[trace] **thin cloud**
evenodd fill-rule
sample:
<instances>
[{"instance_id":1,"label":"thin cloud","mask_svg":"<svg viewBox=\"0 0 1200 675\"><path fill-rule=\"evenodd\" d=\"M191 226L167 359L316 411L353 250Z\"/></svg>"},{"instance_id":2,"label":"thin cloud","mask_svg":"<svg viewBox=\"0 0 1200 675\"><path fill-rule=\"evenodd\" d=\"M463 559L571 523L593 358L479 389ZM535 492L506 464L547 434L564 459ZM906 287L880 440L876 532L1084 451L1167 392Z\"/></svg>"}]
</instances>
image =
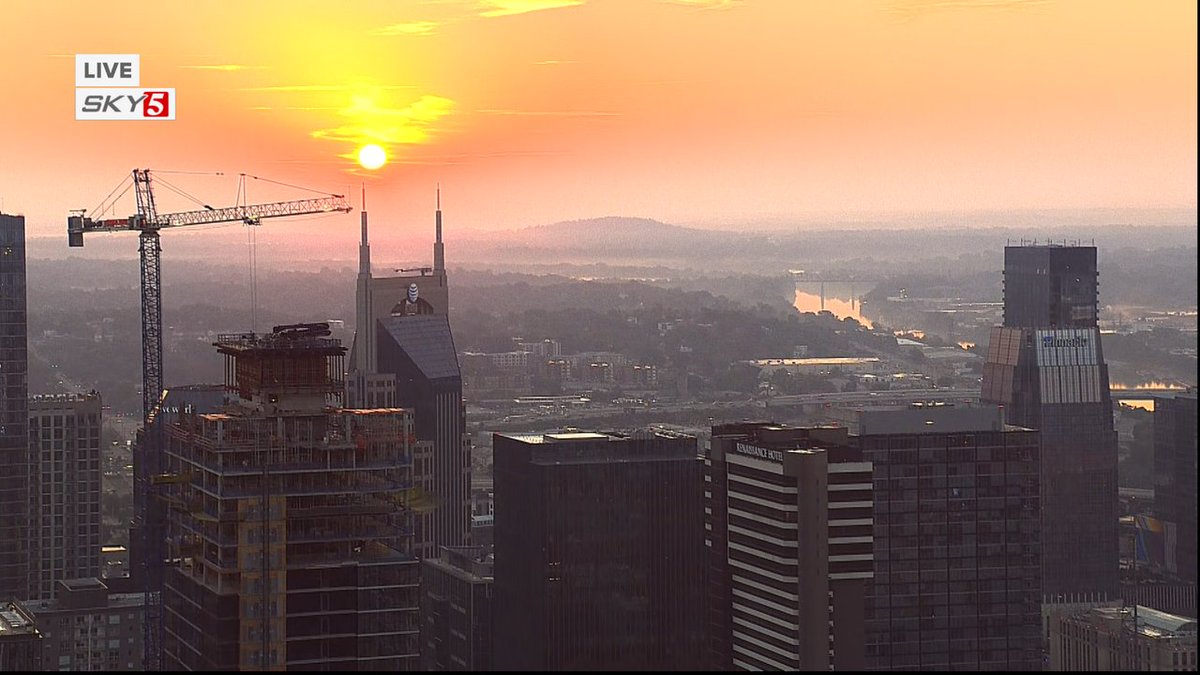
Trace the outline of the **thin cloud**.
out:
<instances>
[{"instance_id":1,"label":"thin cloud","mask_svg":"<svg viewBox=\"0 0 1200 675\"><path fill-rule=\"evenodd\" d=\"M448 154L423 156L400 156L388 158L389 164L420 166L449 166L462 165L485 160L501 158L561 156L569 154L563 151L499 151L501 152ZM340 156L350 159L356 159L356 155L352 152ZM349 171L356 171L357 167L346 169Z\"/></svg>"},{"instance_id":2,"label":"thin cloud","mask_svg":"<svg viewBox=\"0 0 1200 675\"><path fill-rule=\"evenodd\" d=\"M479 0L479 16L488 17L495 17L516 15L539 11L583 5L585 0Z\"/></svg>"},{"instance_id":3,"label":"thin cloud","mask_svg":"<svg viewBox=\"0 0 1200 675\"><path fill-rule=\"evenodd\" d=\"M305 106L284 106L280 107L262 106L249 107L248 110L256 111L277 110L315 111L337 110L337 107Z\"/></svg>"},{"instance_id":4,"label":"thin cloud","mask_svg":"<svg viewBox=\"0 0 1200 675\"><path fill-rule=\"evenodd\" d=\"M559 117L617 117L621 115L620 113L607 111L533 111L502 109L480 109L475 112L486 114L508 116L536 116Z\"/></svg>"},{"instance_id":5,"label":"thin cloud","mask_svg":"<svg viewBox=\"0 0 1200 675\"><path fill-rule=\"evenodd\" d=\"M334 92L349 91L358 89L359 87L352 85L285 85L281 86L249 87L239 89L243 91L274 92ZM387 90L412 89L413 85L386 85L375 87L376 89Z\"/></svg>"},{"instance_id":6,"label":"thin cloud","mask_svg":"<svg viewBox=\"0 0 1200 675\"><path fill-rule=\"evenodd\" d=\"M888 11L899 19L905 21L920 18L927 15L945 11L960 10L1017 10L1034 9L1048 4L1048 0L893 0L889 6Z\"/></svg>"},{"instance_id":7,"label":"thin cloud","mask_svg":"<svg viewBox=\"0 0 1200 675\"><path fill-rule=\"evenodd\" d=\"M447 98L431 95L425 95L404 108L390 108L378 105L372 96L355 96L350 106L340 111L339 115L347 119L346 123L340 126L313 131L311 137L355 144L375 143L383 145L412 144L422 144L430 139L435 123L453 111L456 102Z\"/></svg>"},{"instance_id":8,"label":"thin cloud","mask_svg":"<svg viewBox=\"0 0 1200 675\"><path fill-rule=\"evenodd\" d=\"M424 36L431 35L435 33L440 24L434 21L413 21L394 24L370 31L369 35L378 36Z\"/></svg>"},{"instance_id":9,"label":"thin cloud","mask_svg":"<svg viewBox=\"0 0 1200 675\"><path fill-rule=\"evenodd\" d=\"M533 63L533 65L541 66L546 65L551 65L574 64L579 63L579 61L571 60L544 60L542 61L538 61Z\"/></svg>"},{"instance_id":10,"label":"thin cloud","mask_svg":"<svg viewBox=\"0 0 1200 675\"><path fill-rule=\"evenodd\" d=\"M659 0L669 4L681 5L693 7L701 9L728 9L742 4L743 0Z\"/></svg>"},{"instance_id":11,"label":"thin cloud","mask_svg":"<svg viewBox=\"0 0 1200 675\"><path fill-rule=\"evenodd\" d=\"M208 70L228 72L255 69L264 69L266 66L256 65L228 64L219 64L217 65L183 65L178 67L185 69Z\"/></svg>"}]
</instances>

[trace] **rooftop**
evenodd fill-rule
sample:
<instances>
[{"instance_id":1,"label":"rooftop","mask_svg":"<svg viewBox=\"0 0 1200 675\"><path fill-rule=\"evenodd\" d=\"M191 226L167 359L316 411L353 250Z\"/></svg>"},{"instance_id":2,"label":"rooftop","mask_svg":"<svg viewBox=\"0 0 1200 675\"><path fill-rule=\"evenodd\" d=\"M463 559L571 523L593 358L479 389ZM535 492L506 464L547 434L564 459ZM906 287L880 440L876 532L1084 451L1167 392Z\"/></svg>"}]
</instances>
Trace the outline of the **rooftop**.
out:
<instances>
[{"instance_id":1,"label":"rooftop","mask_svg":"<svg viewBox=\"0 0 1200 675\"><path fill-rule=\"evenodd\" d=\"M0 608L0 637L14 635L32 635L38 632L36 627L10 605L6 605Z\"/></svg>"},{"instance_id":2,"label":"rooftop","mask_svg":"<svg viewBox=\"0 0 1200 675\"><path fill-rule=\"evenodd\" d=\"M752 363L761 366L788 366L859 365L873 363L877 363L881 360L876 357L817 357L815 358L773 358L752 360Z\"/></svg>"},{"instance_id":3,"label":"rooftop","mask_svg":"<svg viewBox=\"0 0 1200 675\"><path fill-rule=\"evenodd\" d=\"M1152 638L1168 638L1186 635L1195 635L1197 631L1197 619L1171 614L1148 607L1137 605L1137 612L1138 634ZM1114 621L1131 621L1134 607L1101 607L1090 610L1100 617Z\"/></svg>"}]
</instances>

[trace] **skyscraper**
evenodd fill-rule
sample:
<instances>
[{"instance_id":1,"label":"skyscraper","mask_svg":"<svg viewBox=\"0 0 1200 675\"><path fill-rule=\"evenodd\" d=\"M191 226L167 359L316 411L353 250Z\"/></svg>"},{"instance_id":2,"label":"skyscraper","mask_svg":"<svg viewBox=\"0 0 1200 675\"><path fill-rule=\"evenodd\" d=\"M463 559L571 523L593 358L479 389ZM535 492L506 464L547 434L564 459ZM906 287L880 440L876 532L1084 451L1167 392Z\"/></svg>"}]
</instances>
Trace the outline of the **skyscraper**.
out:
<instances>
[{"instance_id":1,"label":"skyscraper","mask_svg":"<svg viewBox=\"0 0 1200 675\"><path fill-rule=\"evenodd\" d=\"M24 217L0 213L0 384L4 385L0 393L0 604L13 599L25 599L28 587L28 473L29 451L28 418L26 280Z\"/></svg>"},{"instance_id":2,"label":"skyscraper","mask_svg":"<svg viewBox=\"0 0 1200 675\"><path fill-rule=\"evenodd\" d=\"M713 427L711 446L705 458L705 512L708 552L708 641L713 669L860 670L865 666L865 586L873 576L872 533L872 467L850 443L846 428L826 427L799 428L763 422L730 424Z\"/></svg>"},{"instance_id":3,"label":"skyscraper","mask_svg":"<svg viewBox=\"0 0 1200 675\"><path fill-rule=\"evenodd\" d=\"M1004 278L1004 325L991 331L982 384L982 400L1003 405L1007 423L1040 431L1043 589L1047 601L1115 599L1119 584L1117 509L1117 448L1108 375L1097 325L1097 270L1095 246L1006 246Z\"/></svg>"},{"instance_id":4,"label":"skyscraper","mask_svg":"<svg viewBox=\"0 0 1200 675\"><path fill-rule=\"evenodd\" d=\"M421 589L421 613L422 669L429 671L493 671L493 559L488 548L473 546L469 547L442 547L439 556L422 560Z\"/></svg>"},{"instance_id":5,"label":"skyscraper","mask_svg":"<svg viewBox=\"0 0 1200 675\"><path fill-rule=\"evenodd\" d=\"M399 408L346 409L336 406L343 392L343 348L322 323L278 327L270 334L219 335L217 348L226 358L226 387L234 399L221 413L177 412L164 429L166 474L160 477L169 504L167 544L169 558L179 562L167 570L164 594L164 665L171 669L232 669L413 670L418 668L418 563L411 551L413 532L410 504L416 446L410 412Z\"/></svg>"},{"instance_id":6,"label":"skyscraper","mask_svg":"<svg viewBox=\"0 0 1200 675\"><path fill-rule=\"evenodd\" d=\"M29 402L31 455L30 466L30 586L28 594L31 600L53 599L60 580L100 577L101 568L100 558L101 542L101 398L97 392L85 394L34 395Z\"/></svg>"},{"instance_id":7,"label":"skyscraper","mask_svg":"<svg viewBox=\"0 0 1200 675\"><path fill-rule=\"evenodd\" d=\"M437 506L418 523L418 545L423 554L435 555L440 546L460 546L468 543L470 527L470 439L466 432L462 395L462 379L448 316L448 297L439 191L435 223L434 266L411 270L418 273L391 277L373 277L371 269L367 212L362 213L359 270L356 295L356 329L347 384L347 406L354 407L401 406L413 411L418 441L432 443L431 498Z\"/></svg>"},{"instance_id":8,"label":"skyscraper","mask_svg":"<svg viewBox=\"0 0 1200 675\"><path fill-rule=\"evenodd\" d=\"M1197 392L1193 389L1186 393L1156 399L1154 413L1154 440L1155 474L1154 509L1157 518L1172 525L1177 538L1174 563L1179 576L1195 584L1197 579Z\"/></svg>"},{"instance_id":9,"label":"skyscraper","mask_svg":"<svg viewBox=\"0 0 1200 675\"><path fill-rule=\"evenodd\" d=\"M703 597L705 559L702 464L694 437L652 430L631 435L588 433L496 434L494 439L495 475L495 551L494 586L495 668L503 670L697 670L705 664Z\"/></svg>"},{"instance_id":10,"label":"skyscraper","mask_svg":"<svg viewBox=\"0 0 1200 675\"><path fill-rule=\"evenodd\" d=\"M860 411L853 439L874 469L874 539L875 573L868 589L867 670L1040 670L1042 653L1039 536L1038 433L1006 425L997 406L966 407L930 406Z\"/></svg>"}]
</instances>

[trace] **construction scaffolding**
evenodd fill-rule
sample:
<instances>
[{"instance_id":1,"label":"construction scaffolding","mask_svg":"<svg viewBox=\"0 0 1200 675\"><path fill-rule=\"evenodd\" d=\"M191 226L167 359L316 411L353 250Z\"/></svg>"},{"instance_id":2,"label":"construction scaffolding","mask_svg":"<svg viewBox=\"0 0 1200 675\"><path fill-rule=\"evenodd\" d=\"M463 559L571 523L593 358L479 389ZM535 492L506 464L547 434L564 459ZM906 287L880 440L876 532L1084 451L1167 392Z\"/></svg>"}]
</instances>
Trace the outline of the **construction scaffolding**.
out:
<instances>
[{"instance_id":1,"label":"construction scaffolding","mask_svg":"<svg viewBox=\"0 0 1200 675\"><path fill-rule=\"evenodd\" d=\"M336 405L341 395L343 346L321 334L323 324L278 327L270 334L221 336L215 345L226 358L226 387L233 399L220 413L185 413L164 429L166 473L155 480L168 502L166 541L171 566L165 586L164 664L167 668L278 670L289 668L410 670L417 668L417 565L414 553L415 522L426 501L417 488L425 482L415 472L414 455L428 453L416 440L411 412L402 408L344 409Z\"/></svg>"}]
</instances>

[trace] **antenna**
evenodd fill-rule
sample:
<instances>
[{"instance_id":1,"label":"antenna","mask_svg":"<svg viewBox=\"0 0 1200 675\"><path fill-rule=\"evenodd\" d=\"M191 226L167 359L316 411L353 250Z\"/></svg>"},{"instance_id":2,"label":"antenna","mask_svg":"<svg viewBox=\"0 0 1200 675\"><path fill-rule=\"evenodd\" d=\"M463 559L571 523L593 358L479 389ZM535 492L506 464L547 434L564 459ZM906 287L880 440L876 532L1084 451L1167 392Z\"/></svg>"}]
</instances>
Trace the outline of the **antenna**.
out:
<instances>
[{"instance_id":1,"label":"antenna","mask_svg":"<svg viewBox=\"0 0 1200 675\"><path fill-rule=\"evenodd\" d=\"M433 269L440 271L445 270L444 245L442 239L442 214L440 206L440 181L436 187L435 235L434 252L434 260Z\"/></svg>"}]
</instances>

